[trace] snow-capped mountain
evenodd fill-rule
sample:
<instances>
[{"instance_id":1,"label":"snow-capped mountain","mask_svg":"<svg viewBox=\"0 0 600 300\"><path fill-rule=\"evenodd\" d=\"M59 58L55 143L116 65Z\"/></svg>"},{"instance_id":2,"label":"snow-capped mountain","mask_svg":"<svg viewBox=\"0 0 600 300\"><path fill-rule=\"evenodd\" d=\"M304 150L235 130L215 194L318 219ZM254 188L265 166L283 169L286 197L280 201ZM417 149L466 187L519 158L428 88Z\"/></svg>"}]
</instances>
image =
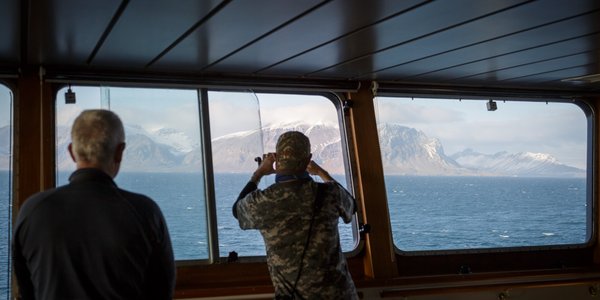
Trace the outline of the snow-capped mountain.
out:
<instances>
[{"instance_id":1,"label":"snow-capped mountain","mask_svg":"<svg viewBox=\"0 0 600 300\"><path fill-rule=\"evenodd\" d=\"M151 134L155 141L159 143L169 145L179 153L187 153L191 151L195 148L199 148L199 144L197 142L193 142L192 139L183 132L176 129L170 128L158 128L150 131Z\"/></svg>"},{"instance_id":2,"label":"snow-capped mountain","mask_svg":"<svg viewBox=\"0 0 600 300\"><path fill-rule=\"evenodd\" d=\"M383 164L386 174L407 175L472 175L474 171L463 168L455 161L444 153L443 147L438 139L430 138L422 132L415 129L395 124L383 124L378 127L381 151Z\"/></svg>"},{"instance_id":3,"label":"snow-capped mountain","mask_svg":"<svg viewBox=\"0 0 600 300\"><path fill-rule=\"evenodd\" d=\"M182 132L175 129L163 128L150 131L145 129L138 125L130 124L125 124L126 142L127 143L121 170L126 171L180 172L199 171L195 162L190 161L189 157L200 156L200 150L197 143L195 145L190 138ZM67 151L67 147L70 140L70 129L66 127L57 127L57 164L59 170L73 170L75 166L70 157Z\"/></svg>"},{"instance_id":4,"label":"snow-capped mountain","mask_svg":"<svg viewBox=\"0 0 600 300\"><path fill-rule=\"evenodd\" d=\"M332 173L340 173L344 170L344 165L341 154L341 148L339 129L335 127L321 124L315 125L309 125L298 123L291 123L289 124L281 124L266 126L262 131L256 130L241 132L216 138L212 142L213 164L216 172L251 172L256 168L257 164L253 159L267 152L274 152L277 139L282 133L292 130L300 131L306 134L309 138L311 142L311 149L314 160ZM264 140L264 150L262 146L261 140Z\"/></svg>"},{"instance_id":5,"label":"snow-capped mountain","mask_svg":"<svg viewBox=\"0 0 600 300\"><path fill-rule=\"evenodd\" d=\"M565 165L549 154L525 152L513 154L504 151L489 155L475 152L471 148L450 156L446 155L440 142L434 138L430 138L424 133L415 129L395 124L385 124L378 127L381 147L383 164L387 174L426 175L459 175L470 176L474 175L489 176L518 176L541 177L585 177L585 170Z\"/></svg>"},{"instance_id":6,"label":"snow-capped mountain","mask_svg":"<svg viewBox=\"0 0 600 300\"><path fill-rule=\"evenodd\" d=\"M177 168L181 165L181 156L174 154L174 147L157 142L148 136L139 134L127 135L127 144L126 149L121 167L123 171L129 170L138 171L174 171L181 170L181 168Z\"/></svg>"},{"instance_id":7,"label":"snow-capped mountain","mask_svg":"<svg viewBox=\"0 0 600 300\"><path fill-rule=\"evenodd\" d=\"M260 143L261 139L261 132L258 130L251 130L227 135L213 139L212 144L212 162L216 173L229 172L243 172L250 173L256 168L257 164L254 160L255 157L262 155L263 151Z\"/></svg>"},{"instance_id":8,"label":"snow-capped mountain","mask_svg":"<svg viewBox=\"0 0 600 300\"><path fill-rule=\"evenodd\" d=\"M385 124L378 127L384 169L388 175L441 175L528 176L585 177L585 171L561 163L549 154L524 152L514 154L503 152L487 155L468 149L452 155L445 154L443 147L438 139L428 137L425 133L416 129L394 124ZM313 159L331 173L342 173L344 169L339 129L335 126L323 124L310 125L298 123L266 125L262 131L256 130L240 132L214 138L211 144L213 166L216 172L238 172L251 173L258 165L253 159L267 152L274 152L277 139L284 131L295 130L303 132L309 137L311 142ZM150 131L135 125L126 125L126 138L127 146L121 171L184 172L201 172L203 164L202 153L198 143L194 143L183 132L165 128ZM59 170L73 170L75 166L67 152L67 146L70 140L69 131L67 127L57 127L57 165ZM8 148L9 128L4 126L0 131L0 169L7 169L10 161ZM264 149L260 141L264 141Z\"/></svg>"},{"instance_id":9,"label":"snow-capped mountain","mask_svg":"<svg viewBox=\"0 0 600 300\"><path fill-rule=\"evenodd\" d=\"M585 171L580 169L565 165L557 161L557 159L548 154L539 153L523 152L511 154L504 151L489 155L476 152L470 148L453 155L452 156L461 166L481 172L497 175L513 176L517 176L572 177L585 177Z\"/></svg>"}]
</instances>

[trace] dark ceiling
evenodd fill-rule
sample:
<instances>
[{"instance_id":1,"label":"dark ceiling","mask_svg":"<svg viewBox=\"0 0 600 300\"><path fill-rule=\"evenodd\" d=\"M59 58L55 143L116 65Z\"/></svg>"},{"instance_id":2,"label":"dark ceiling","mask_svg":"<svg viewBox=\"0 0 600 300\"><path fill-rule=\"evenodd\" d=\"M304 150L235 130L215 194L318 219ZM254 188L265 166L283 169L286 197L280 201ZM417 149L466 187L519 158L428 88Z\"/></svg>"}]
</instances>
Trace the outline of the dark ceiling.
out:
<instances>
[{"instance_id":1,"label":"dark ceiling","mask_svg":"<svg viewBox=\"0 0 600 300\"><path fill-rule=\"evenodd\" d=\"M203 76L245 76L255 78L316 79L457 85L599 91L600 82L568 81L564 79L600 73L600 0L443 0L433 1L411 0L340 0L336 1L308 0L131 0L0 0L0 73L16 73L19 68L43 66L49 70L67 70L85 72L105 72L163 74Z\"/></svg>"}]
</instances>

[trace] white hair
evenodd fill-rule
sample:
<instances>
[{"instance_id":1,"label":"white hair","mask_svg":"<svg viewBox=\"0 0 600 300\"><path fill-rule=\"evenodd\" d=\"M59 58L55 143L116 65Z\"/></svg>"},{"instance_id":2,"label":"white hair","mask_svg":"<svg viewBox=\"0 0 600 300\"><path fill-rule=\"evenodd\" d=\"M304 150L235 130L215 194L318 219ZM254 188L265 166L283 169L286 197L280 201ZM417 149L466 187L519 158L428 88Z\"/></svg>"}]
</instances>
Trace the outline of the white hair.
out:
<instances>
[{"instance_id":1,"label":"white hair","mask_svg":"<svg viewBox=\"0 0 600 300\"><path fill-rule=\"evenodd\" d=\"M108 110L95 109L93 110L84 110L75 120L71 131L72 147L73 153L77 160L99 165L105 165L109 163L117 148L117 146L125 141L125 135L122 122L116 114Z\"/></svg>"}]
</instances>

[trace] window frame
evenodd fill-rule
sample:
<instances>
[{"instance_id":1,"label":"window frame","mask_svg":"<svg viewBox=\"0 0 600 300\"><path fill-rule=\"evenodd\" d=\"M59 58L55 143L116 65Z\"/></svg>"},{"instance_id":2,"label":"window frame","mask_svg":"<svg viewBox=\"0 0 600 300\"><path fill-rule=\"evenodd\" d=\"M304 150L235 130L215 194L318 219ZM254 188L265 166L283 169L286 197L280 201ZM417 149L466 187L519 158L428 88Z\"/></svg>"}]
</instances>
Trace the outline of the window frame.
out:
<instances>
[{"instance_id":1,"label":"window frame","mask_svg":"<svg viewBox=\"0 0 600 300\"><path fill-rule=\"evenodd\" d=\"M205 123L205 136L208 140L204 148L205 162L204 166L210 166L210 180L212 183L211 198L207 198L215 212L214 219L210 225L211 230L215 229L215 237L214 242L218 243L218 234L216 212L216 194L214 188L214 176L215 172L212 168L212 151L210 142L211 138L210 118L208 108L209 101L208 96L208 92L214 91L225 92L246 92L254 94L281 94L296 95L321 96L331 101L335 108L337 113L343 162L346 171L345 178L348 189L356 198L355 183L356 185L355 171L352 167L356 165L351 160L349 144L348 126L342 95L330 92L313 92L290 90L256 89L212 88L198 88L199 92L203 98L199 100L205 103L201 107L206 116L202 115L204 120L201 124ZM351 220L354 242L354 248L350 251L343 253L348 257L353 257L359 254L364 246L364 242L359 233L359 227L362 222L362 218L358 212L354 214L352 222ZM220 263L227 262L228 257L220 257L218 245L211 245L210 248L215 254L212 259L209 259L210 263ZM244 263L261 262L266 261L266 256L239 256L238 261Z\"/></svg>"},{"instance_id":2,"label":"window frame","mask_svg":"<svg viewBox=\"0 0 600 300\"><path fill-rule=\"evenodd\" d=\"M9 106L9 113L11 124L10 123L9 151L8 184L9 189L8 196L8 209L7 213L8 217L7 221L8 237L7 241L8 267L6 271L8 275L6 279L8 296L11 297L15 292L15 286L16 278L12 275L13 271L12 260L12 249L11 247L13 235L13 225L16 220L18 210L15 207L15 196L14 194L16 185L15 180L15 126L16 128L15 111L16 100L15 91L16 89L14 85L7 81L0 79L0 85L4 86L10 93Z\"/></svg>"},{"instance_id":3,"label":"window frame","mask_svg":"<svg viewBox=\"0 0 600 300\"><path fill-rule=\"evenodd\" d=\"M594 260L594 250L598 243L598 211L599 205L596 174L597 168L596 153L599 142L597 138L599 118L597 116L596 107L592 100L584 98L572 99L566 99L555 96L544 97L540 95L535 97L521 97L494 95L493 100L498 101L506 100L514 101L553 102L571 103L578 106L582 111L587 119L586 190L586 202L588 206L586 213L587 234L589 238L585 243L579 244L528 246L522 246L495 248L431 250L420 250L410 251L399 249L393 241L393 235L391 238L400 277L405 276L439 275L446 274L469 274L473 272L492 272L522 270L535 270L578 267L589 267ZM413 92L409 93L387 91L376 95L386 97L419 98L433 98L455 100L479 100L490 99L490 96L472 94L468 93L461 96L446 94L424 93ZM423 264L438 266L430 270L423 270ZM375 106L376 96L373 96L373 105Z\"/></svg>"},{"instance_id":4,"label":"window frame","mask_svg":"<svg viewBox=\"0 0 600 300\"><path fill-rule=\"evenodd\" d=\"M67 84L61 82L52 84L50 89L51 109L51 120L52 126L50 129L52 133L51 170L49 179L51 183L51 187L57 187L58 169L56 160L57 156L56 122L57 108L57 101L64 101L63 94L60 94L61 91L72 86L79 87L97 88L99 92L103 92L102 88L137 89L173 89L193 91L199 96L199 87L191 87L188 85L173 85L151 84L129 83L121 83L89 82L87 81L83 83ZM213 263L210 258L210 248L208 248L207 258L197 259L181 259L175 261L176 265L203 264ZM208 222L209 217L206 181L206 174L202 173L204 191L202 195L206 198L203 204L205 207L207 216L204 221ZM202 140L202 116L199 114L198 116L200 135ZM196 97L199 113L201 112L201 106L200 98ZM207 242L210 239L208 223L206 223L207 229ZM204 152L204 145L199 150ZM203 172L207 168L203 165Z\"/></svg>"},{"instance_id":5,"label":"window frame","mask_svg":"<svg viewBox=\"0 0 600 300\"><path fill-rule=\"evenodd\" d=\"M209 102L208 93L212 91L237 92L246 92L256 94L280 94L321 96L332 102L337 113L341 142L342 158L344 163L346 183L350 192L355 195L355 189L354 164L351 160L347 131L348 127L341 95L333 92L317 92L299 91L291 89L262 89L258 90L243 88L206 87L193 85L161 84L150 84L88 82L75 84L79 86L94 87L151 89L155 88L160 89L185 89L197 91L201 145L200 149L203 162L204 195L205 199L207 237L208 247L208 257L204 259L188 259L175 261L177 266L209 265L227 262L228 257L220 257L219 239L214 175L215 175L212 162L212 153ZM359 233L359 228L362 218L359 213L355 213L351 222L354 241L354 248L350 251L344 253L348 258L360 254L364 242ZM56 117L56 101L60 101L60 91L72 85L71 84L55 83L52 89L53 108L52 115ZM266 261L266 256L240 256L237 261L245 263L262 262ZM56 185L56 147L54 143L52 164L53 169L51 181ZM52 130L54 136L56 123L53 116ZM55 144L56 138L52 136Z\"/></svg>"}]
</instances>

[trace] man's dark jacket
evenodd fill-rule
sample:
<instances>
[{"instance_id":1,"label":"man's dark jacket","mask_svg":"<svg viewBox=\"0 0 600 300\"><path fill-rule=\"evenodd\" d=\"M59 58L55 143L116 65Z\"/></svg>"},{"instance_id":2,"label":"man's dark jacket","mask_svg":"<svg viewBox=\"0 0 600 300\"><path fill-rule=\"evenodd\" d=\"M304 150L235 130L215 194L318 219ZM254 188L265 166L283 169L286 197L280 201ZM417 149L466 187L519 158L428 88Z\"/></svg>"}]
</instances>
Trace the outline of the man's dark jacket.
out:
<instances>
[{"instance_id":1,"label":"man's dark jacket","mask_svg":"<svg viewBox=\"0 0 600 300\"><path fill-rule=\"evenodd\" d=\"M13 259L14 269L23 299L172 299L175 276L174 261L170 238L164 218L157 204L148 197L119 189L109 175L97 169L79 169L72 174L67 185L37 194L28 199L21 208L16 222L13 239Z\"/></svg>"}]
</instances>

